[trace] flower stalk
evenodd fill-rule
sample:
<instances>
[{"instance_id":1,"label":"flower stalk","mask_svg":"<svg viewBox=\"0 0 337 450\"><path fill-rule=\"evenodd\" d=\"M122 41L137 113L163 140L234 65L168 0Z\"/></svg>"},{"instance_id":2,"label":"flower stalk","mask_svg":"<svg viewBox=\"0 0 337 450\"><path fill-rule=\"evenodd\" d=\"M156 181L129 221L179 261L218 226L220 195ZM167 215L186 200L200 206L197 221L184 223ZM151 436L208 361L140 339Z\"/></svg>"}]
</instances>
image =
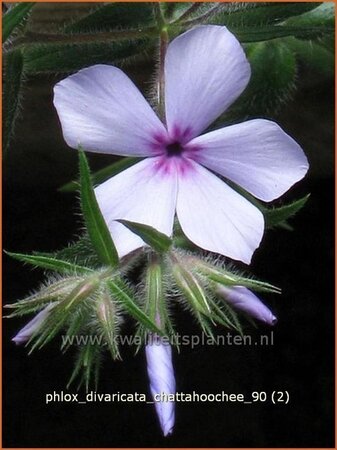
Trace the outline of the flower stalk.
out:
<instances>
[{"instance_id":1,"label":"flower stalk","mask_svg":"<svg viewBox=\"0 0 337 450\"><path fill-rule=\"evenodd\" d=\"M160 38L160 42L159 69L158 92L158 112L159 116L165 124L165 72L164 67L165 61L165 57L169 41L168 31L166 26L164 26L161 31Z\"/></svg>"}]
</instances>

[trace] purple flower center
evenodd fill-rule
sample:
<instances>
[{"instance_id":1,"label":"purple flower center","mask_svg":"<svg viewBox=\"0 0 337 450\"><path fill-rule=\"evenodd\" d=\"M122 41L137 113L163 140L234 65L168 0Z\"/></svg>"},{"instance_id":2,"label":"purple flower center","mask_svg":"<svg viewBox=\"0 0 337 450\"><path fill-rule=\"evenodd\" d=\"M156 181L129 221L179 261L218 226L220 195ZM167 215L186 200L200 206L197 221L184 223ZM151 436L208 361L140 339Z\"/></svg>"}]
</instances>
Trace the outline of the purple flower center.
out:
<instances>
[{"instance_id":1,"label":"purple flower center","mask_svg":"<svg viewBox=\"0 0 337 450\"><path fill-rule=\"evenodd\" d=\"M174 142L166 145L165 149L168 157L176 156L180 156L184 150L183 146L177 141Z\"/></svg>"}]
</instances>

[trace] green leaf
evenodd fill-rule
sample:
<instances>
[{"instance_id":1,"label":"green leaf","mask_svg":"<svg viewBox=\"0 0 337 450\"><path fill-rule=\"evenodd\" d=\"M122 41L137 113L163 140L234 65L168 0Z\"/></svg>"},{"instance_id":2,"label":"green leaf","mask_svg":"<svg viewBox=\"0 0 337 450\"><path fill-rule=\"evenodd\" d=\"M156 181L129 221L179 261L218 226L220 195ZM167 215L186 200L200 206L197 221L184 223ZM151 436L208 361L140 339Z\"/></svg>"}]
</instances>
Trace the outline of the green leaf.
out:
<instances>
[{"instance_id":1,"label":"green leaf","mask_svg":"<svg viewBox=\"0 0 337 450\"><path fill-rule=\"evenodd\" d=\"M81 334L81 331L86 330L85 324L92 320L91 315L91 310L85 311L84 308L80 308L79 310L72 312L68 327L65 333L63 334L62 338L61 351L64 353L73 345L77 343L76 340L74 341L74 337L76 339L76 336Z\"/></svg>"},{"instance_id":2,"label":"green leaf","mask_svg":"<svg viewBox=\"0 0 337 450\"><path fill-rule=\"evenodd\" d=\"M8 38L17 26L18 26L26 19L31 10L35 3L33 2L19 2L10 7L3 17L2 28L2 42L4 43Z\"/></svg>"},{"instance_id":3,"label":"green leaf","mask_svg":"<svg viewBox=\"0 0 337 450\"><path fill-rule=\"evenodd\" d=\"M278 111L282 104L290 99L294 90L297 71L296 59L292 50L284 43L280 41L266 41L247 45L246 52L251 66L252 72L251 78L248 86L244 93L224 115L219 119L219 123L225 120L233 122L244 118L264 116L270 114L274 114Z\"/></svg>"},{"instance_id":4,"label":"green leaf","mask_svg":"<svg viewBox=\"0 0 337 450\"><path fill-rule=\"evenodd\" d=\"M24 56L26 72L31 74L43 72L52 73L72 72L80 69L84 67L96 64L116 64L122 62L126 62L129 58L133 58L140 54L149 48L150 40L144 39L117 41L69 44L36 44L25 47Z\"/></svg>"},{"instance_id":5,"label":"green leaf","mask_svg":"<svg viewBox=\"0 0 337 450\"><path fill-rule=\"evenodd\" d=\"M297 2L291 3L261 3L259 4L255 3L249 4L233 5L222 11L212 23L220 23L225 25L237 36L240 41L245 43L262 41L292 36L304 39L315 39L330 34L334 32L334 7L332 3L324 3L317 7L317 3L301 3Z\"/></svg>"},{"instance_id":6,"label":"green leaf","mask_svg":"<svg viewBox=\"0 0 337 450\"><path fill-rule=\"evenodd\" d=\"M126 157L121 159L118 161L96 172L91 175L92 182L94 186L101 183L114 176L126 169L132 166L141 160L141 158L130 157ZM79 189L79 181L72 181L59 188L59 192L73 192Z\"/></svg>"},{"instance_id":7,"label":"green leaf","mask_svg":"<svg viewBox=\"0 0 337 450\"><path fill-rule=\"evenodd\" d=\"M242 329L238 317L236 313L229 305L222 302L217 299L211 299L212 315L212 319L217 322L226 327L234 329L242 335Z\"/></svg>"},{"instance_id":8,"label":"green leaf","mask_svg":"<svg viewBox=\"0 0 337 450\"><path fill-rule=\"evenodd\" d=\"M295 215L299 211L302 209L307 202L310 196L310 193L302 198L284 206L276 208L270 208L265 210L264 214L266 223L266 227L270 228L285 222L291 217Z\"/></svg>"},{"instance_id":9,"label":"green leaf","mask_svg":"<svg viewBox=\"0 0 337 450\"><path fill-rule=\"evenodd\" d=\"M46 254L46 256L50 256L59 259L65 260L71 263L91 268L96 269L101 267L101 263L93 246L89 236L86 233L73 243L70 243L67 247L57 251L51 254Z\"/></svg>"},{"instance_id":10,"label":"green leaf","mask_svg":"<svg viewBox=\"0 0 337 450\"><path fill-rule=\"evenodd\" d=\"M87 392L93 375L94 379L95 387L97 390L99 374L101 362L101 349L100 347L89 342L89 343L82 346L79 351L73 372L67 384L67 390L73 382L78 375L79 377L79 384L77 388L78 390L84 383Z\"/></svg>"},{"instance_id":11,"label":"green leaf","mask_svg":"<svg viewBox=\"0 0 337 450\"><path fill-rule=\"evenodd\" d=\"M115 266L118 264L118 255L109 231L98 205L91 181L88 163L84 152L80 149L79 154L81 188L80 186L81 198L81 205L86 227L94 248L103 263L108 265Z\"/></svg>"},{"instance_id":12,"label":"green leaf","mask_svg":"<svg viewBox=\"0 0 337 450\"><path fill-rule=\"evenodd\" d=\"M160 253L168 251L172 244L172 240L166 235L158 231L154 228L150 226L130 221L122 219L116 221L121 223L131 231L140 237L147 244L152 248Z\"/></svg>"},{"instance_id":13,"label":"green leaf","mask_svg":"<svg viewBox=\"0 0 337 450\"><path fill-rule=\"evenodd\" d=\"M163 336L163 333L157 326L141 309L134 301L132 298L132 294L129 289L122 280L108 280L107 285L113 298L121 304L121 306L125 308L129 314L142 324L146 328Z\"/></svg>"},{"instance_id":14,"label":"green leaf","mask_svg":"<svg viewBox=\"0 0 337 450\"><path fill-rule=\"evenodd\" d=\"M43 307L52 302L58 302L64 299L83 279L77 276L69 277L64 279L58 280L51 284L43 287L35 293L13 304L4 305L4 307L14 310L10 317L26 315L41 310Z\"/></svg>"},{"instance_id":15,"label":"green leaf","mask_svg":"<svg viewBox=\"0 0 337 450\"><path fill-rule=\"evenodd\" d=\"M297 2L276 2L244 3L231 4L224 8L211 22L225 25L229 27L243 28L252 27L260 27L264 25L272 25L281 22L288 18L300 15L317 7L317 3L305 2L301 3Z\"/></svg>"},{"instance_id":16,"label":"green leaf","mask_svg":"<svg viewBox=\"0 0 337 450\"><path fill-rule=\"evenodd\" d=\"M283 23L287 26L293 26L305 28L314 27L324 27L332 32L334 31L335 17L335 2L324 2L316 8L301 15L300 17L290 18Z\"/></svg>"},{"instance_id":17,"label":"green leaf","mask_svg":"<svg viewBox=\"0 0 337 450\"><path fill-rule=\"evenodd\" d=\"M22 254L10 252L5 252L10 256L22 262L30 264L36 267L39 267L44 269L67 274L71 273L84 274L92 273L91 269L74 264L67 261L62 260L52 257L36 254L32 255Z\"/></svg>"},{"instance_id":18,"label":"green leaf","mask_svg":"<svg viewBox=\"0 0 337 450\"><path fill-rule=\"evenodd\" d=\"M324 25L307 25L295 26L277 25L275 26L270 26L242 29L232 27L230 30L235 34L239 41L244 43L264 41L292 36L303 39L310 40L319 38L331 33L334 31L333 27Z\"/></svg>"},{"instance_id":19,"label":"green leaf","mask_svg":"<svg viewBox=\"0 0 337 450\"><path fill-rule=\"evenodd\" d=\"M4 54L4 72L3 95L3 109L4 113L3 130L3 149L5 153L8 150L11 138L13 134L16 121L18 114L20 103L20 99L24 74L24 69L23 56L21 50L17 49L6 54Z\"/></svg>"},{"instance_id":20,"label":"green leaf","mask_svg":"<svg viewBox=\"0 0 337 450\"><path fill-rule=\"evenodd\" d=\"M87 32L91 33L116 29L141 29L154 23L153 10L153 6L149 3L120 3L109 3L99 7L89 14L83 17L66 27L64 31L73 33L80 32Z\"/></svg>"},{"instance_id":21,"label":"green leaf","mask_svg":"<svg viewBox=\"0 0 337 450\"><path fill-rule=\"evenodd\" d=\"M311 42L309 46L306 41L294 38L288 38L287 42L287 46L295 53L297 58L301 63L305 65L308 70L317 72L318 74L322 75L328 79L333 79L335 70L335 62L334 53L324 46L322 44L320 41L316 42Z\"/></svg>"},{"instance_id":22,"label":"green leaf","mask_svg":"<svg viewBox=\"0 0 337 450\"><path fill-rule=\"evenodd\" d=\"M221 270L212 269L207 272L205 269L204 273L210 280L228 287L229 286L243 286L249 289L252 289L258 292L265 292L277 294L281 294L281 290L277 287L265 282L260 281L235 275Z\"/></svg>"}]
</instances>

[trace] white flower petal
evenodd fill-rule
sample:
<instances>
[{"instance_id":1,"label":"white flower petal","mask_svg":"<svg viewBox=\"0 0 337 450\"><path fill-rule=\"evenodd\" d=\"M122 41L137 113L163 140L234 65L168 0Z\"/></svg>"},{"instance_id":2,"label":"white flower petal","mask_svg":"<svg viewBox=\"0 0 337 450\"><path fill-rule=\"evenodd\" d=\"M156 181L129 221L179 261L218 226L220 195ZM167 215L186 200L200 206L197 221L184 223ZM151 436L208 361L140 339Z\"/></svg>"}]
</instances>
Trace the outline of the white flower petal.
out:
<instances>
[{"instance_id":1,"label":"white flower petal","mask_svg":"<svg viewBox=\"0 0 337 450\"><path fill-rule=\"evenodd\" d=\"M177 191L177 180L175 168L162 165L162 158L147 158L128 169L113 177L96 188L95 192L101 211L108 226L120 257L144 245L143 241L124 226L114 220L119 219L124 219L148 225L167 235L172 233Z\"/></svg>"},{"instance_id":2,"label":"white flower petal","mask_svg":"<svg viewBox=\"0 0 337 450\"><path fill-rule=\"evenodd\" d=\"M262 238L264 227L263 215L258 209L214 175L198 164L190 160L189 165L179 174L178 183L177 213L180 224L184 232L189 239L201 248L228 256L234 259L249 263L254 250L258 247Z\"/></svg>"},{"instance_id":3,"label":"white flower petal","mask_svg":"<svg viewBox=\"0 0 337 450\"><path fill-rule=\"evenodd\" d=\"M70 147L76 148L80 145L87 151L123 155L146 156L153 156L154 152L151 146L155 135L167 134L165 128L140 92L130 79L118 68L106 65L96 65L82 70L58 83L54 89L54 104L56 108L61 122L64 138Z\"/></svg>"},{"instance_id":4,"label":"white flower petal","mask_svg":"<svg viewBox=\"0 0 337 450\"><path fill-rule=\"evenodd\" d=\"M152 396L164 394L175 394L176 387L175 382L174 370L172 362L172 353L171 346L167 343L162 343L159 337L156 342L152 337L152 342L145 347L147 363L147 369L150 382L150 388ZM164 436L171 434L173 430L175 419L175 404L171 401L155 401L155 406L156 410Z\"/></svg>"},{"instance_id":5,"label":"white flower petal","mask_svg":"<svg viewBox=\"0 0 337 450\"><path fill-rule=\"evenodd\" d=\"M177 134L189 139L196 136L215 120L244 90L250 78L250 67L240 43L226 27L213 25L208 25L195 28L177 37L168 47L165 63L165 95L166 117L169 133L173 135Z\"/></svg>"},{"instance_id":6,"label":"white flower petal","mask_svg":"<svg viewBox=\"0 0 337 450\"><path fill-rule=\"evenodd\" d=\"M307 159L299 145L275 123L267 120L257 119L224 128L208 133L193 140L190 144L201 148L195 154L194 159L205 166L233 181L261 200L270 201L280 196L285 192L295 183L304 177L309 167Z\"/></svg>"}]
</instances>

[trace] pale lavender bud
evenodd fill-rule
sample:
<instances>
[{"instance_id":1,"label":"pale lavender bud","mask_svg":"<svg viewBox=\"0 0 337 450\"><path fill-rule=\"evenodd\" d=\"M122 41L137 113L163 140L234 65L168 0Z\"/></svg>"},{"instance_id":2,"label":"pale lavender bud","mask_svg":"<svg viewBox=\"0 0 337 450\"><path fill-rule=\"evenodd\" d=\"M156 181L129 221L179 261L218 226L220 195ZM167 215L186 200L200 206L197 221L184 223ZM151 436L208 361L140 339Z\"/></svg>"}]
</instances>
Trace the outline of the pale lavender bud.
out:
<instances>
[{"instance_id":1,"label":"pale lavender bud","mask_svg":"<svg viewBox=\"0 0 337 450\"><path fill-rule=\"evenodd\" d=\"M173 430L175 419L175 406L174 401L155 401L155 395L167 394L165 395L175 394L175 388L176 390L174 371L172 361L172 353L171 346L167 343L163 343L160 337L151 338L151 342L147 344L145 349L147 362L147 370L150 381L150 389L155 402L155 406L156 410L164 436L171 434Z\"/></svg>"},{"instance_id":2,"label":"pale lavender bud","mask_svg":"<svg viewBox=\"0 0 337 450\"><path fill-rule=\"evenodd\" d=\"M41 311L29 322L24 326L12 340L14 342L19 345L26 343L38 329L39 329L50 313L51 309L54 308L55 304L50 304Z\"/></svg>"},{"instance_id":3,"label":"pale lavender bud","mask_svg":"<svg viewBox=\"0 0 337 450\"><path fill-rule=\"evenodd\" d=\"M240 310L257 319L269 325L274 325L277 323L277 319L269 309L267 306L262 303L258 297L254 295L251 291L246 288L242 286L225 287L221 285L217 285L217 293L222 296L233 308Z\"/></svg>"}]
</instances>

